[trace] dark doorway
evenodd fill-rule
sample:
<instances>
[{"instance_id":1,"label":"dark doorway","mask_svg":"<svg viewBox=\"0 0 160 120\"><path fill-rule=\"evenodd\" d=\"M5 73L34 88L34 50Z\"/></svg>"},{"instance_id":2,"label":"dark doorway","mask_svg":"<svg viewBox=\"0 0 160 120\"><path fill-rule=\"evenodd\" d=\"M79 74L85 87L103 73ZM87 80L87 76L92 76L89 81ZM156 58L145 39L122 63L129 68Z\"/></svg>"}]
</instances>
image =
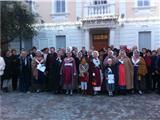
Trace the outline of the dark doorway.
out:
<instances>
[{"instance_id":1,"label":"dark doorway","mask_svg":"<svg viewBox=\"0 0 160 120\"><path fill-rule=\"evenodd\" d=\"M109 43L109 30L107 29L95 29L90 31L91 35L91 42L92 44L91 45L96 49L94 50L98 50L98 51L102 49L103 48L107 48Z\"/></svg>"}]
</instances>

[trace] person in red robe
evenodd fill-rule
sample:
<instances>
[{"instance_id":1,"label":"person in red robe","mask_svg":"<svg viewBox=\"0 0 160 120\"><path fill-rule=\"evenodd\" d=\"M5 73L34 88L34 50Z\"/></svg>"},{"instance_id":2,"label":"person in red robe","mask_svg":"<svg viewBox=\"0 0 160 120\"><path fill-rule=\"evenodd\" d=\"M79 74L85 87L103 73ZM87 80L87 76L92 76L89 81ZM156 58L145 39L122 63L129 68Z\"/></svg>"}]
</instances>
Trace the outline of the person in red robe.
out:
<instances>
[{"instance_id":1,"label":"person in red robe","mask_svg":"<svg viewBox=\"0 0 160 120\"><path fill-rule=\"evenodd\" d=\"M68 95L68 94L72 95L73 93L73 91L76 87L77 82L76 79L76 75L77 73L75 61L73 57L72 56L71 50L69 49L67 49L67 53L66 54L67 56L62 63L61 69L60 70L60 74L62 77L63 83L62 81L63 87L63 89L66 90L66 94Z\"/></svg>"},{"instance_id":2,"label":"person in red robe","mask_svg":"<svg viewBox=\"0 0 160 120\"><path fill-rule=\"evenodd\" d=\"M126 54L124 50L120 50L118 58L118 84L117 82L118 86L118 89L120 93L121 94L125 94L126 92L126 74L125 70L126 72L125 67L125 59L127 58Z\"/></svg>"},{"instance_id":3,"label":"person in red robe","mask_svg":"<svg viewBox=\"0 0 160 120\"><path fill-rule=\"evenodd\" d=\"M97 95L100 90L101 92L101 87L103 78L102 75L103 77L102 72L100 66L100 61L98 57L99 55L98 51L93 51L93 59L91 65L92 79L92 84L94 92L94 95Z\"/></svg>"}]
</instances>

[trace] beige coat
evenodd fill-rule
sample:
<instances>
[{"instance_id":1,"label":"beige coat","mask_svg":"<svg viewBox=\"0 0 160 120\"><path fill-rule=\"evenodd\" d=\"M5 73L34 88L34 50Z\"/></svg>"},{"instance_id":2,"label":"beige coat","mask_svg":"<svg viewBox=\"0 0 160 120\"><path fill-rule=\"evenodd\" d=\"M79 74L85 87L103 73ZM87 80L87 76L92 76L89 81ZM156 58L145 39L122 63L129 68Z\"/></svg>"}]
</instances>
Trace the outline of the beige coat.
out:
<instances>
[{"instance_id":1,"label":"beige coat","mask_svg":"<svg viewBox=\"0 0 160 120\"><path fill-rule=\"evenodd\" d=\"M134 74L133 66L129 58L127 56L124 60L125 70L126 76L125 74L126 80L126 89L127 89L130 90L128 89L133 89L134 85L133 80L133 72Z\"/></svg>"},{"instance_id":2,"label":"beige coat","mask_svg":"<svg viewBox=\"0 0 160 120\"><path fill-rule=\"evenodd\" d=\"M32 69L32 75L37 81L38 79L38 72L37 68L38 62L37 64L36 59L38 59L39 60L41 64L45 62L44 61L43 57L37 58L35 57L32 61L31 63Z\"/></svg>"},{"instance_id":3,"label":"beige coat","mask_svg":"<svg viewBox=\"0 0 160 120\"><path fill-rule=\"evenodd\" d=\"M140 76L144 76L148 73L145 61L141 56L140 58L140 62L138 70L138 75Z\"/></svg>"}]
</instances>

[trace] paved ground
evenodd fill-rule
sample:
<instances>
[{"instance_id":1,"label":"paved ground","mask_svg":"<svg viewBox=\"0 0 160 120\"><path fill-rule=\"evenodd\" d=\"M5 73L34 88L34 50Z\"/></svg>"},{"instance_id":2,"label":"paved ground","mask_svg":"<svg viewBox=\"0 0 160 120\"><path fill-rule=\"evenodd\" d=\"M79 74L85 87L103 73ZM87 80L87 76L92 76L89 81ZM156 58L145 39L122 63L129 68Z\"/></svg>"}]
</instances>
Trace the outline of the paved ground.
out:
<instances>
[{"instance_id":1,"label":"paved ground","mask_svg":"<svg viewBox=\"0 0 160 120\"><path fill-rule=\"evenodd\" d=\"M1 93L0 106L1 104L0 111L0 120L129 120L149 120L147 119L154 120L160 120L160 96L155 94L147 94L142 96L138 95L117 96L113 97L103 96L105 95L97 96L86 96L86 97L79 95L68 96L64 95L55 95L48 93L38 93L40 94L35 93L27 94L15 92L10 92L12 93Z\"/></svg>"}]
</instances>

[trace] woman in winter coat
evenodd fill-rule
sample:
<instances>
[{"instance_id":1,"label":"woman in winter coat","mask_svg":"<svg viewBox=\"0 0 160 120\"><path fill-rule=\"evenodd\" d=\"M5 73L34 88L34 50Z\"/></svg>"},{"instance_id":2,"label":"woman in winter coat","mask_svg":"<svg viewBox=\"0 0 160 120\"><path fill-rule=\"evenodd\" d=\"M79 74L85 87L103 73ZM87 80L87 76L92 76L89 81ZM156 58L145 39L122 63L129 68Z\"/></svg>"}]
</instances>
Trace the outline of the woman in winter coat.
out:
<instances>
[{"instance_id":1,"label":"woman in winter coat","mask_svg":"<svg viewBox=\"0 0 160 120\"><path fill-rule=\"evenodd\" d=\"M141 88L142 84L142 81L144 77L147 73L148 72L147 69L145 61L143 58L142 56L141 58L139 51L135 50L133 51L133 55L131 59L132 63L134 67L133 66L134 70L134 92L139 92L137 93L142 94L142 86Z\"/></svg>"},{"instance_id":2,"label":"woman in winter coat","mask_svg":"<svg viewBox=\"0 0 160 120\"><path fill-rule=\"evenodd\" d=\"M4 74L2 76L2 85L1 86L4 92L8 92L9 84L9 83L11 79L11 65L12 67L11 60L11 56L10 58L11 54L11 52L12 51L8 50L5 52L4 61L6 65L4 70Z\"/></svg>"},{"instance_id":3,"label":"woman in winter coat","mask_svg":"<svg viewBox=\"0 0 160 120\"><path fill-rule=\"evenodd\" d=\"M1 57L1 49L0 52L0 78L1 86L2 86L1 76L3 75L5 67L5 63L3 57ZM1 88L2 88L3 87L1 87Z\"/></svg>"},{"instance_id":4,"label":"woman in winter coat","mask_svg":"<svg viewBox=\"0 0 160 120\"><path fill-rule=\"evenodd\" d=\"M46 70L45 64L45 60L41 52L42 51L38 51L37 50L36 55L33 59L31 63L32 69L32 74L34 83L34 87L37 93L38 93L42 91L44 86L42 85L44 85L45 77L45 68Z\"/></svg>"}]
</instances>

